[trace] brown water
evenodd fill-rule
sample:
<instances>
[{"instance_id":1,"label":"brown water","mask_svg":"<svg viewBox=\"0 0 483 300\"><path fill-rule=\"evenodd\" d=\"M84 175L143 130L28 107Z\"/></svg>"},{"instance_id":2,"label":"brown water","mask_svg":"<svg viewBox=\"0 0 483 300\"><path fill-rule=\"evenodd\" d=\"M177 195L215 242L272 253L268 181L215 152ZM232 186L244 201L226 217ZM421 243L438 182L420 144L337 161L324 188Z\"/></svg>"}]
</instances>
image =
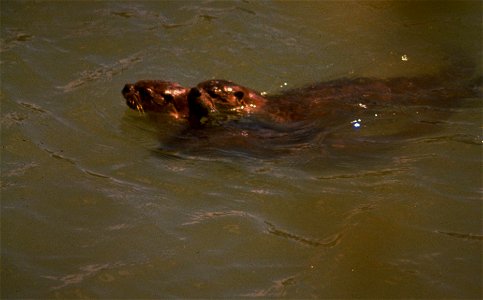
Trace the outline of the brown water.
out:
<instances>
[{"instance_id":1,"label":"brown water","mask_svg":"<svg viewBox=\"0 0 483 300\"><path fill-rule=\"evenodd\" d=\"M216 131L187 135L188 143L171 138L181 125L161 120L156 122L127 108L120 93L124 83L144 79L165 79L189 85L211 78L225 78L268 93L341 77L367 76L380 78L434 74L451 64L462 65L472 62L474 70L481 70L481 3L473 2L219 2L77 2L1 1L1 298L228 298L232 297L339 298L478 298L482 297L481 98L475 97L455 98L457 105L449 107L390 104L356 115L319 123L320 134L309 127L311 139L304 139L305 132L269 128L267 138L239 144ZM356 130L349 121L362 118L362 126Z\"/></svg>"}]
</instances>

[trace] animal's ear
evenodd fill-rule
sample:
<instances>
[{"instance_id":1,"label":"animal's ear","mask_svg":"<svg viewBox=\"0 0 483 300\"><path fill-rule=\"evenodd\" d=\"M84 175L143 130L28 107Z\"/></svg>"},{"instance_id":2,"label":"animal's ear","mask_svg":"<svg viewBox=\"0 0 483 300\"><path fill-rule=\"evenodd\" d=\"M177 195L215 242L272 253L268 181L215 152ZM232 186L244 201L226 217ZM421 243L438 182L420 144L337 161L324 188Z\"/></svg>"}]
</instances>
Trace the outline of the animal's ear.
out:
<instances>
[{"instance_id":1,"label":"animal's ear","mask_svg":"<svg viewBox=\"0 0 483 300\"><path fill-rule=\"evenodd\" d=\"M188 94L188 101L192 101L199 97L200 95L201 97L201 93L199 89L195 87L193 88L191 88Z\"/></svg>"},{"instance_id":2,"label":"animal's ear","mask_svg":"<svg viewBox=\"0 0 483 300\"><path fill-rule=\"evenodd\" d=\"M189 114L188 119L191 127L198 128L202 126L202 122L200 121L204 118L208 115L208 109L204 106L200 97L202 95L200 90L196 87L190 89L187 96L188 100Z\"/></svg>"},{"instance_id":3,"label":"animal's ear","mask_svg":"<svg viewBox=\"0 0 483 300\"><path fill-rule=\"evenodd\" d=\"M235 97L239 100L242 100L244 96L244 92L240 91L238 91L234 93Z\"/></svg>"},{"instance_id":4,"label":"animal's ear","mask_svg":"<svg viewBox=\"0 0 483 300\"><path fill-rule=\"evenodd\" d=\"M190 90L187 97L188 99L188 106L190 111L190 115L206 116L213 107L212 103L211 102L207 97L202 95L202 93L199 89L195 87Z\"/></svg>"}]
</instances>

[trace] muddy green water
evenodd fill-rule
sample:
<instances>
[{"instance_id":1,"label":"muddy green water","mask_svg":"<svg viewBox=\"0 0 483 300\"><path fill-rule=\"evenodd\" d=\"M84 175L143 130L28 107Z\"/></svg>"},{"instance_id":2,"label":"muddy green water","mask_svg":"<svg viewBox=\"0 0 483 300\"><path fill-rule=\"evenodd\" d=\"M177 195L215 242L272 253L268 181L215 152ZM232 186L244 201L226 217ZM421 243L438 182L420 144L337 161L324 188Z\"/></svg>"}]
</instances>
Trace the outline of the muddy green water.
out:
<instances>
[{"instance_id":1,"label":"muddy green water","mask_svg":"<svg viewBox=\"0 0 483 300\"><path fill-rule=\"evenodd\" d=\"M367 76L371 77L416 76L434 73L452 63L470 63L481 76L481 2L346 2L241 2L1 1L1 298L214 298L249 297L314 298L478 298L482 296L481 99L474 97L459 99L456 107L435 109L386 105L384 113L395 116L375 119L356 130L347 122L328 124L332 139L322 136L288 151L271 151L269 139L258 149L247 149L243 143L220 148L222 140L212 144L168 144L165 138L175 126L154 121L127 108L120 92L125 83L143 79L165 79L189 85L211 78L225 78L271 94L286 88L343 77ZM405 128L419 128L424 123L427 130L398 135ZM377 143L368 143L363 136L378 136Z\"/></svg>"}]
</instances>

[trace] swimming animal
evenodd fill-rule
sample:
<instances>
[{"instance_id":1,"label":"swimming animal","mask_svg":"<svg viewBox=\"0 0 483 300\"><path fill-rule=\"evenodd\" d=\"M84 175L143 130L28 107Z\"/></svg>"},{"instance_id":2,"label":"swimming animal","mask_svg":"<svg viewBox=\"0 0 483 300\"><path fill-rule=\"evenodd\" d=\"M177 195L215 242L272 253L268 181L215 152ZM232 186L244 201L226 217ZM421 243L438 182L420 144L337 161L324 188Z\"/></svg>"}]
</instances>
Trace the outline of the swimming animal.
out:
<instances>
[{"instance_id":1,"label":"swimming animal","mask_svg":"<svg viewBox=\"0 0 483 300\"><path fill-rule=\"evenodd\" d=\"M199 128L205 126L220 125L223 121L237 119L250 115L254 115L280 123L319 119L343 111L352 113L366 109L373 105L394 104L447 106L454 106L457 99L474 95L475 91L457 80L433 76L413 78L372 79L368 78L342 79L308 85L304 87L289 90L281 94L265 96L261 93L249 88L227 80L210 80L199 83L196 87L188 88L173 82L153 80L142 80L132 84L125 84L122 93L129 107L142 112L167 113L176 119L187 120L191 127Z\"/></svg>"},{"instance_id":2,"label":"swimming animal","mask_svg":"<svg viewBox=\"0 0 483 300\"><path fill-rule=\"evenodd\" d=\"M347 78L315 83L285 91L278 94L268 95L228 80L206 80L193 87L186 87L174 82L154 80L143 80L124 86L122 93L128 106L132 109L155 116L170 116L156 119L160 129L162 148L199 154L206 150L210 156L219 150L217 155L239 153L244 156L272 157L277 153L290 153L304 149L317 149L323 153L335 153L349 157L374 156L385 147L396 145L398 141L433 133L441 128L440 123L447 119L464 98L479 97L481 90L481 80L476 82L456 72L444 72L436 75L411 78L402 77L385 79L363 78Z\"/></svg>"}]
</instances>

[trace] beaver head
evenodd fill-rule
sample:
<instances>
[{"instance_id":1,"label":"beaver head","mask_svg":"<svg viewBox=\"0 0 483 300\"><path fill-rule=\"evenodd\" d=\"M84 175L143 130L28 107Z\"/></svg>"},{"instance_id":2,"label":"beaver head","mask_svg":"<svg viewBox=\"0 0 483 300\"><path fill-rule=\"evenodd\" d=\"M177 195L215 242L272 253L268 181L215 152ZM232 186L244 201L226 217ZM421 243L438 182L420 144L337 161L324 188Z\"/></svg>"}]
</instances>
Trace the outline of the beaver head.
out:
<instances>
[{"instance_id":1,"label":"beaver head","mask_svg":"<svg viewBox=\"0 0 483 300\"><path fill-rule=\"evenodd\" d=\"M229 112L250 113L259 112L266 102L266 99L257 92L248 88L239 85L233 82L224 80L209 80L198 84L197 88L203 91L211 97L212 102L218 111L223 112Z\"/></svg>"},{"instance_id":2,"label":"beaver head","mask_svg":"<svg viewBox=\"0 0 483 300\"><path fill-rule=\"evenodd\" d=\"M176 118L188 117L188 107L186 99L189 89L183 87L176 83L164 81L150 80L137 81L135 84L126 84L123 89L122 93L127 103L130 108L142 112L146 111L159 112L167 112Z\"/></svg>"},{"instance_id":3,"label":"beaver head","mask_svg":"<svg viewBox=\"0 0 483 300\"><path fill-rule=\"evenodd\" d=\"M252 113L260 112L267 100L261 96L258 92L236 84L230 81L222 80L209 80L198 84L197 87L191 89L188 94L189 122L192 127L199 127L206 124L219 124L229 120L237 119L244 115Z\"/></svg>"}]
</instances>

